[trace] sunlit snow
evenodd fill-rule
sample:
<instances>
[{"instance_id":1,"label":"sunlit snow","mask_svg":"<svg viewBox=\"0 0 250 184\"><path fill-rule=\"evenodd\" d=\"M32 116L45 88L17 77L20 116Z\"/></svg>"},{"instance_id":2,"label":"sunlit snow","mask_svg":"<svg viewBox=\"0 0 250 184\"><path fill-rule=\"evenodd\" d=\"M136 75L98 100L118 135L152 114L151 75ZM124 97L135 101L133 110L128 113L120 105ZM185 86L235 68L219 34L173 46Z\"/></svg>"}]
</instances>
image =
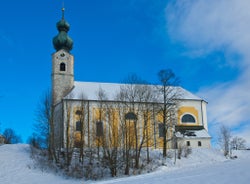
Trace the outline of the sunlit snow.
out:
<instances>
[{"instance_id":1,"label":"sunlit snow","mask_svg":"<svg viewBox=\"0 0 250 184\"><path fill-rule=\"evenodd\" d=\"M34 169L34 162L30 159L29 146L27 145L18 144L16 145L4 145L0 146L0 184L43 184L47 183L60 184L92 184L90 183L101 184L115 183L124 184L138 183L143 184L165 184L163 183L172 184L214 184L212 183L221 184L248 184L250 180L250 175L249 171L250 167L250 151L245 151L233 152L238 158L233 160L224 158L221 152L211 149L193 149L192 154L187 158L182 158L181 160L177 160L175 166L172 161L167 161L167 166L163 166L156 171L152 173L142 175L118 178L114 179L108 179L101 181L87 181L72 179L67 179L62 176L53 174L48 171L42 171L38 169Z\"/></svg>"}]
</instances>

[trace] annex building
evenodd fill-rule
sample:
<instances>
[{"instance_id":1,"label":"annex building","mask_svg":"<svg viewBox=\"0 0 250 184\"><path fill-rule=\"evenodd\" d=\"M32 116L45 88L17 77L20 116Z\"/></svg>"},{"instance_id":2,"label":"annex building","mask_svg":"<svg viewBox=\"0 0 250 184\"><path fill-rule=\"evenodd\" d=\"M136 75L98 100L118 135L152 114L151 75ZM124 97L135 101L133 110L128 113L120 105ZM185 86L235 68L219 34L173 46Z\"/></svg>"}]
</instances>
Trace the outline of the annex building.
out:
<instances>
[{"instance_id":1,"label":"annex building","mask_svg":"<svg viewBox=\"0 0 250 184\"><path fill-rule=\"evenodd\" d=\"M73 147L78 147L84 145L84 147L102 147L106 146L111 147L115 146L120 147L127 146L134 147L137 145L158 149L163 147L163 125L164 118L162 108L164 106L163 101L162 86L158 85L153 85L126 83L127 84L105 83L87 82L75 81L74 76L74 57L70 52L73 45L73 41L67 34L70 28L70 26L64 18L64 11L62 18L57 24L58 35L54 37L53 44L56 52L52 54L52 81L53 113L55 129L55 143L58 148ZM167 109L165 118L166 126L167 148L174 148L177 146L189 146L193 148L199 147L204 148L209 148L211 136L208 133L207 114L206 109L207 102L181 87L171 86L166 86L168 100L166 105Z\"/></svg>"}]
</instances>

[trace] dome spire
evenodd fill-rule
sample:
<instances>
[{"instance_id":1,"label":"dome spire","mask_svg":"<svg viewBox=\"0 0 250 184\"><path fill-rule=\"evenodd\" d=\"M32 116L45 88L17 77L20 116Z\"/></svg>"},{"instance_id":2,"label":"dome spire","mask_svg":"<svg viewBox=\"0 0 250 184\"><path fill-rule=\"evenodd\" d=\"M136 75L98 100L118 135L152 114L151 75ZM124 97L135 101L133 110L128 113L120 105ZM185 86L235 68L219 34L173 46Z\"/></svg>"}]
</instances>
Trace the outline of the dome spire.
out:
<instances>
[{"instance_id":1,"label":"dome spire","mask_svg":"<svg viewBox=\"0 0 250 184\"><path fill-rule=\"evenodd\" d=\"M58 51L62 49L64 49L69 52L71 49L72 51L73 44L73 40L68 36L67 32L69 31L70 27L69 23L65 20L64 16L65 12L64 4L63 2L62 13L62 18L56 25L59 32L58 35L53 38L53 42L54 48Z\"/></svg>"},{"instance_id":2,"label":"dome spire","mask_svg":"<svg viewBox=\"0 0 250 184\"><path fill-rule=\"evenodd\" d=\"M64 4L64 0L62 3L62 19L64 19L64 10L65 12Z\"/></svg>"}]
</instances>

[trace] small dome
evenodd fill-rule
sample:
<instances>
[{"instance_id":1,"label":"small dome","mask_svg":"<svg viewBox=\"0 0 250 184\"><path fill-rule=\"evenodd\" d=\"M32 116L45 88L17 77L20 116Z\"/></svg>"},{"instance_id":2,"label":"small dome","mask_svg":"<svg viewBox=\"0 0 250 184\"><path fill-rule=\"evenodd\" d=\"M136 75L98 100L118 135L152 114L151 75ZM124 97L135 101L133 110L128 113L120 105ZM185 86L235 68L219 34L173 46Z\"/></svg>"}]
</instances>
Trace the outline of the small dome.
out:
<instances>
[{"instance_id":1,"label":"small dome","mask_svg":"<svg viewBox=\"0 0 250 184\"><path fill-rule=\"evenodd\" d=\"M69 23L65 20L64 21L64 17L63 19L58 22L57 22L56 26L57 26L58 31L63 31L68 32L70 28L70 27Z\"/></svg>"},{"instance_id":2,"label":"small dome","mask_svg":"<svg viewBox=\"0 0 250 184\"><path fill-rule=\"evenodd\" d=\"M57 22L56 26L59 32L58 35L53 38L53 43L54 47L58 52L60 49L64 49L69 52L73 47L73 40L69 37L67 33L70 29L70 25L69 24L64 18L64 7L62 10L62 19L58 22Z\"/></svg>"},{"instance_id":3,"label":"small dome","mask_svg":"<svg viewBox=\"0 0 250 184\"><path fill-rule=\"evenodd\" d=\"M73 40L69 37L65 31L60 31L58 35L53 38L53 43L54 47L56 50L57 51L62 50L60 49L64 49L68 51L72 50L73 46Z\"/></svg>"}]
</instances>

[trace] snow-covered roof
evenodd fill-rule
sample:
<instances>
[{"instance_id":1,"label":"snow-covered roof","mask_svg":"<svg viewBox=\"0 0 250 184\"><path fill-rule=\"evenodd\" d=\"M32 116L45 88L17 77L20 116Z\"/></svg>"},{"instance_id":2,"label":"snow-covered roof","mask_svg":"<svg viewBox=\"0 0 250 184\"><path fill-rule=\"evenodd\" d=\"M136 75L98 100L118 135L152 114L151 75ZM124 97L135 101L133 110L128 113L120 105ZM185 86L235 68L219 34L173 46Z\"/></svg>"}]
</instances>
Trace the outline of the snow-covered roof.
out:
<instances>
[{"instance_id":1,"label":"snow-covered roof","mask_svg":"<svg viewBox=\"0 0 250 184\"><path fill-rule=\"evenodd\" d=\"M64 97L64 99L75 99L73 100L81 99L94 100L98 100L98 93L100 89L104 91L108 100L113 101L117 100L116 99L117 94L121 91L122 87L124 87L129 84L109 83L89 82L79 82L75 81L74 83L74 87L69 94ZM174 90L178 91L181 95L181 99L192 100L202 100L201 98L184 89L181 87L173 87ZM152 86L154 90L158 87L154 85L149 85Z\"/></svg>"},{"instance_id":2,"label":"snow-covered roof","mask_svg":"<svg viewBox=\"0 0 250 184\"><path fill-rule=\"evenodd\" d=\"M208 134L207 130L203 129L199 130L188 130L184 132L179 132L179 130L176 134L177 137L180 138L210 138L212 137Z\"/></svg>"}]
</instances>

